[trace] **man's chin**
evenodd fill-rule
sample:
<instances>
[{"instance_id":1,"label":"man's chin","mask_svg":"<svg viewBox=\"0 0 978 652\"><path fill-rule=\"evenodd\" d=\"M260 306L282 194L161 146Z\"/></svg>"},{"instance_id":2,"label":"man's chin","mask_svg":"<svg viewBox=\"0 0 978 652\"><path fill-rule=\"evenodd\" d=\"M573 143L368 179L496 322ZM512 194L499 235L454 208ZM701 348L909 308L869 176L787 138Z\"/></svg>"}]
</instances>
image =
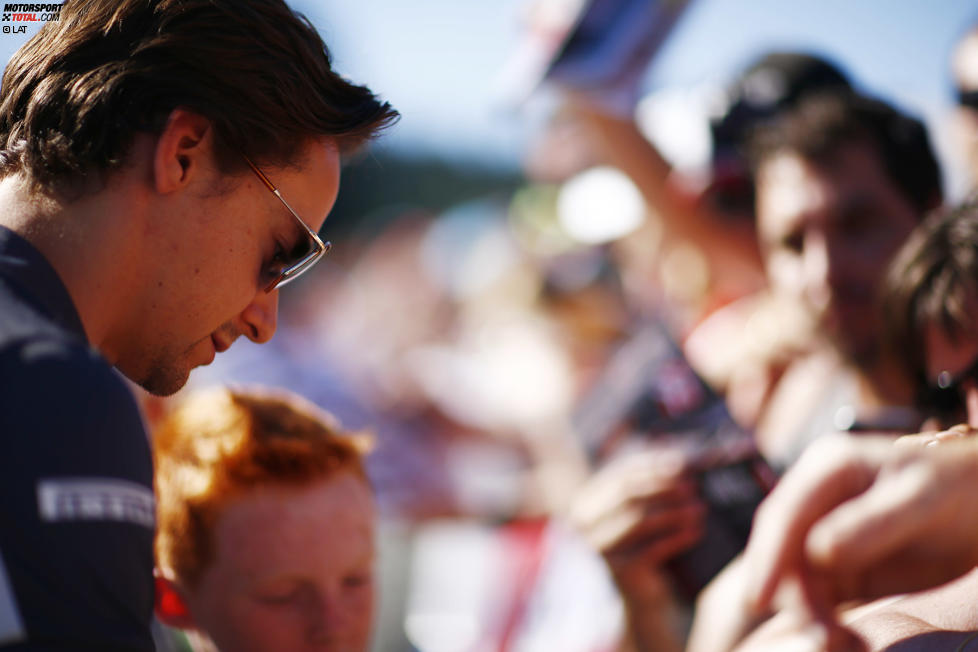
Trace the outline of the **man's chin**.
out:
<instances>
[{"instance_id":1,"label":"man's chin","mask_svg":"<svg viewBox=\"0 0 978 652\"><path fill-rule=\"evenodd\" d=\"M156 396L163 397L171 396L185 386L189 376L189 371L182 371L174 369L162 369L158 368L139 378L136 378L126 375L148 392Z\"/></svg>"},{"instance_id":2,"label":"man's chin","mask_svg":"<svg viewBox=\"0 0 978 652\"><path fill-rule=\"evenodd\" d=\"M832 344L845 360L860 366L871 364L878 360L881 349L881 342L879 338L864 337L856 335L850 331L831 333L830 338Z\"/></svg>"}]
</instances>

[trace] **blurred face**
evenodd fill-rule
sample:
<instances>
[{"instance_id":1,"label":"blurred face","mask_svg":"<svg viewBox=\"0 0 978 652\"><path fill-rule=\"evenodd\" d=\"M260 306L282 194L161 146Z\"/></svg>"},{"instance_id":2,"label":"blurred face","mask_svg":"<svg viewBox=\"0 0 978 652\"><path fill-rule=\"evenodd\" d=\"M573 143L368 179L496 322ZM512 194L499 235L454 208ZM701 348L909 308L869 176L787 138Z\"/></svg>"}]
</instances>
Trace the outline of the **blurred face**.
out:
<instances>
[{"instance_id":1,"label":"blurred face","mask_svg":"<svg viewBox=\"0 0 978 652\"><path fill-rule=\"evenodd\" d=\"M867 143L851 143L839 147L829 161L817 165L791 153L777 154L763 163L758 172L758 226L769 282L776 291L795 296L817 319L822 330L842 352L856 360L868 359L876 354L882 320L877 303L878 290L889 261L918 222L914 209L887 177L876 153Z\"/></svg>"},{"instance_id":2,"label":"blurred face","mask_svg":"<svg viewBox=\"0 0 978 652\"><path fill-rule=\"evenodd\" d=\"M966 422L973 427L978 427L978 338L961 337L956 340L952 340L944 334L943 330L934 325L930 325L925 332L927 382L930 396L937 394L935 403L942 408L941 413L929 415L943 419L942 425L946 427L959 423Z\"/></svg>"},{"instance_id":3,"label":"blurred face","mask_svg":"<svg viewBox=\"0 0 978 652\"><path fill-rule=\"evenodd\" d=\"M143 291L122 328L111 336L111 360L122 372L154 394L169 395L184 385L192 368L207 364L241 335L259 343L267 342L275 332L277 321L278 291L265 292L267 271L279 254L304 247L309 237L298 222L250 170L230 180L212 166L197 175L193 187L165 206L149 228L146 239L153 244L145 265ZM308 143L296 167L263 170L310 229L318 230L335 202L339 179L339 154L330 140L319 140Z\"/></svg>"},{"instance_id":4,"label":"blurred face","mask_svg":"<svg viewBox=\"0 0 978 652\"><path fill-rule=\"evenodd\" d=\"M187 606L199 629L209 636L217 649L226 652L296 652L308 650L336 652L363 652L368 646L373 610L374 512L372 495L363 481L348 471L333 478L304 488L263 487L234 501L219 516L214 531L215 557L196 590L186 596Z\"/></svg>"},{"instance_id":5,"label":"blurred face","mask_svg":"<svg viewBox=\"0 0 978 652\"><path fill-rule=\"evenodd\" d=\"M960 103L954 115L953 125L955 140L960 146L968 168L971 185L978 186L978 95L967 95L965 104ZM952 61L952 72L958 92L978 93L978 33L973 32L964 38L956 49Z\"/></svg>"}]
</instances>

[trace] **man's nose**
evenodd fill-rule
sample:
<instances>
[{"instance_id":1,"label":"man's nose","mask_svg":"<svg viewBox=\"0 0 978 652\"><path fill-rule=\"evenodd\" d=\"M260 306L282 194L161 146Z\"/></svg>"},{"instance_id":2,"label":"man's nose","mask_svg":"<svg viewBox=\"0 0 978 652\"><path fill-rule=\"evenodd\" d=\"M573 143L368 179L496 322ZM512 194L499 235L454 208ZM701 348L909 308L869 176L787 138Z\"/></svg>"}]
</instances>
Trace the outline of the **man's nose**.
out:
<instances>
[{"instance_id":1,"label":"man's nose","mask_svg":"<svg viewBox=\"0 0 978 652\"><path fill-rule=\"evenodd\" d=\"M319 595L317 600L311 601L308 615L307 632L307 638L310 643L323 645L334 646L344 639L343 633L349 628L349 610L344 608L339 596L327 593Z\"/></svg>"},{"instance_id":2,"label":"man's nose","mask_svg":"<svg viewBox=\"0 0 978 652\"><path fill-rule=\"evenodd\" d=\"M806 291L811 304L819 309L827 306L831 298L830 280L831 268L831 263L829 247L823 235L818 233L806 234L803 253L803 259Z\"/></svg>"},{"instance_id":3,"label":"man's nose","mask_svg":"<svg viewBox=\"0 0 978 652\"><path fill-rule=\"evenodd\" d=\"M978 384L973 380L968 380L961 386L964 393L968 425L974 428L978 428Z\"/></svg>"},{"instance_id":4,"label":"man's nose","mask_svg":"<svg viewBox=\"0 0 978 652\"><path fill-rule=\"evenodd\" d=\"M278 304L278 290L267 292L262 289L258 291L253 299L240 314L241 332L252 341L259 344L268 342L275 333L277 326Z\"/></svg>"}]
</instances>

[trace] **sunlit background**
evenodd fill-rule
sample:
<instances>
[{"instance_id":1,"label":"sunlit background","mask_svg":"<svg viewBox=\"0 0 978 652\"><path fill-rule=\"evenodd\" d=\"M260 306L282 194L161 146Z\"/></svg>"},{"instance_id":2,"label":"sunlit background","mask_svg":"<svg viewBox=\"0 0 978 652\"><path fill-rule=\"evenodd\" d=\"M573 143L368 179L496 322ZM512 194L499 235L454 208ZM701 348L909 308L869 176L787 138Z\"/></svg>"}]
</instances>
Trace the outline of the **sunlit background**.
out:
<instances>
[{"instance_id":1,"label":"sunlit background","mask_svg":"<svg viewBox=\"0 0 978 652\"><path fill-rule=\"evenodd\" d=\"M211 366L195 373L191 386L230 381L288 386L338 414L347 426L373 430L378 444L370 469L384 513L381 568L383 603L374 647L381 652L523 650L589 652L612 649L621 627L620 607L600 561L556 519L586 461L568 426L575 402L628 326L627 310L612 289L630 285L626 274L612 279L605 243L616 243L637 268L654 263L665 294L685 302L709 283L701 254L680 246L654 257L659 234L634 186L618 171L604 166L532 183L523 176L527 158L556 102L546 87L519 107L507 102L503 71L524 38L524 0L293 0L321 32L341 73L370 87L402 112L402 119L388 135L347 165L336 209L322 230L337 248L316 272L283 292L280 332L267 348L240 343ZM843 65L857 86L926 119L941 157L952 197L962 195L964 180L947 125L953 95L947 60L954 42L978 17L971 0L822 0L693 0L648 70L643 88L657 99L643 115L643 129L676 166L695 166L710 154L704 118L709 98L755 57L772 49L812 51ZM0 55L6 58L30 35L1 34Z\"/></svg>"},{"instance_id":2,"label":"sunlit background","mask_svg":"<svg viewBox=\"0 0 978 652\"><path fill-rule=\"evenodd\" d=\"M405 119L384 145L406 155L434 154L456 160L469 160L517 169L531 124L501 107L495 80L520 41L527 2L519 0L477 1L427 0L405 3L394 0L362 0L355 2L295 2L293 6L307 14L322 31L341 71L376 88L401 111ZM649 70L648 89L686 88L703 83L723 83L755 57L771 49L800 49L822 53L843 64L862 87L926 118L949 156L940 125L951 100L951 83L947 64L951 47L964 28L978 18L978 9L968 0L942 0L939 5L913 0L889 2L885 0L808 2L768 0L694 0Z\"/></svg>"}]
</instances>

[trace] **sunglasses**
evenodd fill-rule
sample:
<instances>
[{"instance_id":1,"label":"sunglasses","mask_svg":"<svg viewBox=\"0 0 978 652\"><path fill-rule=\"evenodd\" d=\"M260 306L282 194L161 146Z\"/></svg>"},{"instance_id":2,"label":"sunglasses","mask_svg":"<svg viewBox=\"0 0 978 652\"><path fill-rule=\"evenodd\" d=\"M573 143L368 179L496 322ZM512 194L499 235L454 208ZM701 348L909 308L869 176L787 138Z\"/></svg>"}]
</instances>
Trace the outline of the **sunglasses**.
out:
<instances>
[{"instance_id":1,"label":"sunglasses","mask_svg":"<svg viewBox=\"0 0 978 652\"><path fill-rule=\"evenodd\" d=\"M960 106L969 108L978 111L978 90L969 90L959 87L956 90L957 102Z\"/></svg>"},{"instance_id":2,"label":"sunglasses","mask_svg":"<svg viewBox=\"0 0 978 652\"><path fill-rule=\"evenodd\" d=\"M978 383L978 357L968 367L954 376L949 371L943 371L937 376L936 383L927 383L921 392L918 401L919 407L940 416L962 415L966 409L966 402L965 393L962 386L967 380L972 380Z\"/></svg>"},{"instance_id":3,"label":"sunglasses","mask_svg":"<svg viewBox=\"0 0 978 652\"><path fill-rule=\"evenodd\" d=\"M263 276L265 283L265 292L270 292L287 285L306 272L328 252L332 246L330 242L323 242L315 231L311 229L283 197L278 189L258 167L245 156L244 159L255 174L262 182L279 200L300 225L308 236L304 246L300 246L289 252L278 250L274 258L264 271Z\"/></svg>"}]
</instances>

